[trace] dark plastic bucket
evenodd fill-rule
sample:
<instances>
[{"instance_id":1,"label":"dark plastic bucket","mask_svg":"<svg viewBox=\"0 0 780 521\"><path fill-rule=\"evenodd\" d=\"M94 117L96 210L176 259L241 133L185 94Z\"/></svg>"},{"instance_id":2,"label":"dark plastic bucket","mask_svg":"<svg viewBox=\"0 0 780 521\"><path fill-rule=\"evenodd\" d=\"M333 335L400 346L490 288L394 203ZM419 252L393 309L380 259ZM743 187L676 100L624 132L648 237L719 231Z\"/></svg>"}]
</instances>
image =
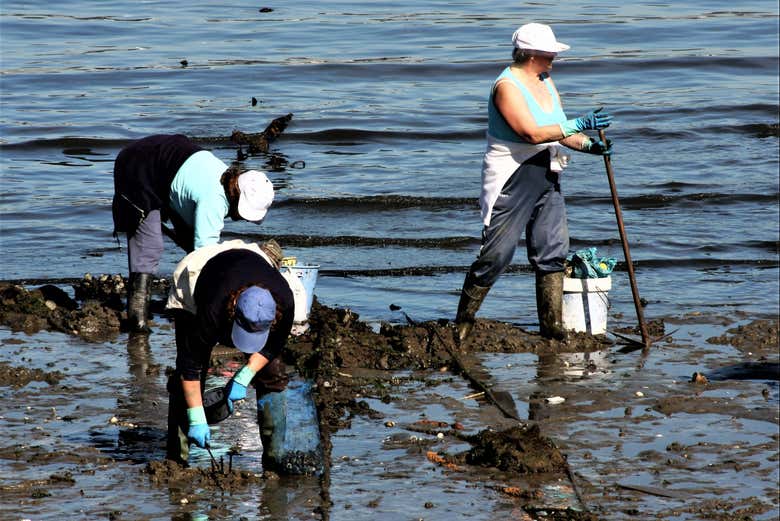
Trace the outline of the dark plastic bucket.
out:
<instances>
[{"instance_id":1,"label":"dark plastic bucket","mask_svg":"<svg viewBox=\"0 0 780 521\"><path fill-rule=\"evenodd\" d=\"M203 398L203 405L208 424L215 424L220 422L227 418L230 414L227 404L227 401L224 387L216 387L205 392Z\"/></svg>"}]
</instances>

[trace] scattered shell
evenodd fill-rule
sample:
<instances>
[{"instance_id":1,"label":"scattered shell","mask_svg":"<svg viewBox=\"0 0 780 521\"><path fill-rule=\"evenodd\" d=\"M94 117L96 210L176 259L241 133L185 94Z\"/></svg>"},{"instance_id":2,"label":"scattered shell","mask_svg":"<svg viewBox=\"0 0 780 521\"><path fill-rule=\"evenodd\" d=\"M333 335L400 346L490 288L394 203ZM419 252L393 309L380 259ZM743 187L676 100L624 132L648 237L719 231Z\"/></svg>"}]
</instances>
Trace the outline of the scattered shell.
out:
<instances>
[{"instance_id":1,"label":"scattered shell","mask_svg":"<svg viewBox=\"0 0 780 521\"><path fill-rule=\"evenodd\" d=\"M46 300L45 302L45 306L49 309L53 311L54 310L57 308L57 304L54 301L50 300Z\"/></svg>"},{"instance_id":2,"label":"scattered shell","mask_svg":"<svg viewBox=\"0 0 780 521\"><path fill-rule=\"evenodd\" d=\"M395 426L395 422L391 421L386 421L385 424L386 427L393 427Z\"/></svg>"},{"instance_id":3,"label":"scattered shell","mask_svg":"<svg viewBox=\"0 0 780 521\"><path fill-rule=\"evenodd\" d=\"M643 397L644 395L645 394L641 391L638 391L634 394L638 397Z\"/></svg>"},{"instance_id":4,"label":"scattered shell","mask_svg":"<svg viewBox=\"0 0 780 521\"><path fill-rule=\"evenodd\" d=\"M443 439L445 435L443 434L445 433L440 432L436 434L438 439Z\"/></svg>"},{"instance_id":5,"label":"scattered shell","mask_svg":"<svg viewBox=\"0 0 780 521\"><path fill-rule=\"evenodd\" d=\"M180 500L180 503L184 505L184 504L188 504L189 502L187 498L185 497Z\"/></svg>"},{"instance_id":6,"label":"scattered shell","mask_svg":"<svg viewBox=\"0 0 780 521\"><path fill-rule=\"evenodd\" d=\"M116 416L112 416L109 421L109 423L114 424L118 423L119 421L119 420Z\"/></svg>"},{"instance_id":7,"label":"scattered shell","mask_svg":"<svg viewBox=\"0 0 780 521\"><path fill-rule=\"evenodd\" d=\"M562 403L565 401L565 398L558 396L554 396L546 398L546 403L554 405Z\"/></svg>"}]
</instances>

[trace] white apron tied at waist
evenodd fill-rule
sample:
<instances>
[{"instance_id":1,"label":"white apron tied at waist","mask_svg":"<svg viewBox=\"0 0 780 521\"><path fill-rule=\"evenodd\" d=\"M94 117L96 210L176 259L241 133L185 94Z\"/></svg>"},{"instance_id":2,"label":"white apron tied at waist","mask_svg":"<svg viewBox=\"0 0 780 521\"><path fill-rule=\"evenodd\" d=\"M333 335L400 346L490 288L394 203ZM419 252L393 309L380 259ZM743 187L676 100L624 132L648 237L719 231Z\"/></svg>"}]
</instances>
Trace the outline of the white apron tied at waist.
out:
<instances>
[{"instance_id":1,"label":"white apron tied at waist","mask_svg":"<svg viewBox=\"0 0 780 521\"><path fill-rule=\"evenodd\" d=\"M482 172L482 186L480 198L480 203L482 220L485 227L490 224L493 207L503 187L515 171L526 161L540 152L548 148L550 149L550 169L555 172L561 172L566 167L567 161L559 159L561 145L557 142L537 144L522 143L500 140L487 133L487 148L483 159Z\"/></svg>"}]
</instances>

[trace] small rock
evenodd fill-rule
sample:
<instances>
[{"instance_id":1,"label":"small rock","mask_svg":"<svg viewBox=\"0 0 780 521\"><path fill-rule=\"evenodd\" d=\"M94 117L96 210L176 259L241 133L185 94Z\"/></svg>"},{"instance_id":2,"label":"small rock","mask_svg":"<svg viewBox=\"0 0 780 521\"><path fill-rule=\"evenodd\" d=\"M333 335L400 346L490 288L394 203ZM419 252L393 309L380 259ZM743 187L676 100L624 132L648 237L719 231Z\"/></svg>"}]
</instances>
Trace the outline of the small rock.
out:
<instances>
[{"instance_id":1,"label":"small rock","mask_svg":"<svg viewBox=\"0 0 780 521\"><path fill-rule=\"evenodd\" d=\"M690 381L691 383L700 384L707 384L708 380L704 374L698 372L694 372L692 376Z\"/></svg>"},{"instance_id":2,"label":"small rock","mask_svg":"<svg viewBox=\"0 0 780 521\"><path fill-rule=\"evenodd\" d=\"M395 426L395 422L391 421L386 421L385 424L386 427L393 427Z\"/></svg>"},{"instance_id":3,"label":"small rock","mask_svg":"<svg viewBox=\"0 0 780 521\"><path fill-rule=\"evenodd\" d=\"M644 397L644 393L642 391L638 391L634 394L638 397Z\"/></svg>"}]
</instances>

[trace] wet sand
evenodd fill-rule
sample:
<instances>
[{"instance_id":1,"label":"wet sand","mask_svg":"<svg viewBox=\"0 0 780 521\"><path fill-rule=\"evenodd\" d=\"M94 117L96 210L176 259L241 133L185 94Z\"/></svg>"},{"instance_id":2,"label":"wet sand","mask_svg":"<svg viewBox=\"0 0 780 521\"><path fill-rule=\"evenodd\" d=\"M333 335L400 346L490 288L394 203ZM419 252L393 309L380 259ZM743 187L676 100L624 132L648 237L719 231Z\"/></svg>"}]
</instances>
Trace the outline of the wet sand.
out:
<instances>
[{"instance_id":1,"label":"wet sand","mask_svg":"<svg viewBox=\"0 0 780 521\"><path fill-rule=\"evenodd\" d=\"M288 477L262 471L253 403L242 403L236 415L215 428L217 468L204 451L194 450L190 469L164 462L166 375L175 355L171 324L159 313L149 341L122 333L122 278L98 277L77 284L74 300L50 285L32 291L18 286L1 286L0 386L7 405L0 420L5 436L0 446L2 517L10 519L100 518L119 519L235 519L241 516L274 519L717 519L776 519L779 510L778 485L778 320L694 313L657 322L652 330L668 334L645 354L604 338L578 334L566 342L549 341L510 324L480 319L470 340L460 346L448 321L371 326L347 309L313 306L309 332L291 341L284 359L299 376L313 381L327 463L322 476ZM217 347L213 357L213 383L223 382L239 365L233 349Z\"/></svg>"}]
</instances>

